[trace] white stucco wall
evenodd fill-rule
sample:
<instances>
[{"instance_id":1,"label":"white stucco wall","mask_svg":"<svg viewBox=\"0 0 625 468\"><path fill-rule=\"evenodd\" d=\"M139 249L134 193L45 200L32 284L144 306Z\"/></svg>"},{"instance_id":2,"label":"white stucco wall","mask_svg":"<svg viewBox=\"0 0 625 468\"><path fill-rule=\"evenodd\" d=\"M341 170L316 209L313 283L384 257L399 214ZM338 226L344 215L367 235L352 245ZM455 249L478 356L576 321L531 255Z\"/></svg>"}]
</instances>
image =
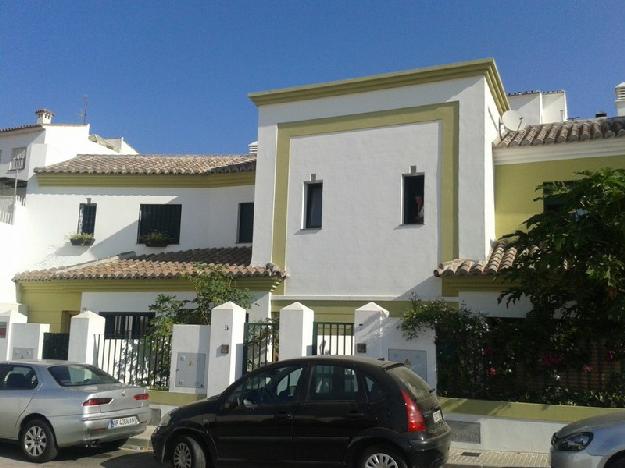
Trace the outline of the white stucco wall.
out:
<instances>
[{"instance_id":1,"label":"white stucco wall","mask_svg":"<svg viewBox=\"0 0 625 468\"><path fill-rule=\"evenodd\" d=\"M422 296L439 295L438 283L432 280L432 265L437 265L439 254L439 214L440 122L427 123L295 138L291 144L291 162L289 182L286 260L290 277L288 283L288 294L337 295L389 294L408 298L413 291ZM418 173L425 173L425 223L421 225L402 225L402 174L409 174L411 165L416 165ZM323 183L323 227L319 229L303 229L304 203L304 182L309 181L312 173ZM401 267L389 268L393 264Z\"/></svg>"},{"instance_id":2,"label":"white stucco wall","mask_svg":"<svg viewBox=\"0 0 625 468\"><path fill-rule=\"evenodd\" d=\"M542 123L543 116L542 113L542 93L537 92L537 93L518 95L508 97L511 109L516 110L524 117L523 123L526 125L533 125Z\"/></svg>"},{"instance_id":3,"label":"white stucco wall","mask_svg":"<svg viewBox=\"0 0 625 468\"><path fill-rule=\"evenodd\" d=\"M566 121L568 118L568 113L566 93L564 92L555 92L553 93L543 94L543 123L560 122Z\"/></svg>"},{"instance_id":4,"label":"white stucco wall","mask_svg":"<svg viewBox=\"0 0 625 468\"><path fill-rule=\"evenodd\" d=\"M19 266L21 270L74 264L115 255L127 251L135 251L138 255L143 254L201 248L236 246L238 203L253 201L253 186L188 189L174 188L47 187L39 187L34 177L29 184L29 192L27 198L28 220L22 228L22 238L29 247L25 252L25 257ZM140 208L141 203L164 204L170 203L182 204L180 243L163 248L154 248L136 243ZM72 246L69 242L69 236L76 232L79 213L79 205L88 199L97 204L94 245L90 247Z\"/></svg>"},{"instance_id":5,"label":"white stucco wall","mask_svg":"<svg viewBox=\"0 0 625 468\"><path fill-rule=\"evenodd\" d=\"M507 304L506 299L503 300L502 303L498 303L500 292L460 291L458 297L459 301L472 311L489 316L504 317L524 317L531 309L531 304L528 299L524 297L516 303Z\"/></svg>"},{"instance_id":6,"label":"white stucco wall","mask_svg":"<svg viewBox=\"0 0 625 468\"><path fill-rule=\"evenodd\" d=\"M271 260L277 124L284 122L291 122L448 102L459 101L459 211L458 215L459 235L459 257L484 258L488 251L491 234L484 200L486 196L484 176L486 138L485 131L485 79L481 76L468 78L290 103L262 106L259 110L259 143L256 181L254 242L253 263L262 265ZM290 249L298 248L306 242L306 235L293 230L293 220L301 214L301 206L289 199L286 270L291 274L286 284L286 294L291 296L291 288L295 286L300 293L320 294L324 291L333 291L343 294L355 287L370 294L398 294L407 292L406 282L411 281L412 288L431 280L432 272L439 260L418 267L420 276L415 276L402 280L401 286L393 285L391 291L386 290L391 282L386 282L374 292L369 284L365 286L354 284L352 269L347 276L329 275L330 269L326 263L311 261L308 267L310 271L304 272L304 265L290 264L296 257ZM356 235L359 240L373 241L372 237L349 230L343 232L342 246L353 245L349 250L335 251L331 266L353 264L354 248L358 249L361 261L370 255L380 256L375 250L382 244L395 255L391 241L403 235L393 230L400 223L396 222L392 228L379 229L376 234L389 242L350 243L349 238ZM438 252L438 239L432 236L426 245L414 245L399 264L391 262L376 265L369 275L396 274L392 271L413 267L408 264L420 258L409 255L415 250ZM355 197L331 200L332 188L324 185L324 227L320 233L327 228L327 214L332 215L332 204L342 205L345 212L358 207ZM342 161L317 161L336 165L343 164L345 174L353 158L367 158L366 165L374 164L378 154L363 147L359 148L357 154L343 146ZM378 219L387 219L394 215L387 213L399 205L399 199L392 206L387 203L373 203L367 213L372 223L367 229L374 229ZM318 164L313 172L309 163L291 155L291 178L307 164L306 169L324 179L331 168ZM365 189L357 177L346 177L343 183L345 187L333 193L340 196ZM398 171L396 167L388 168L378 167L378 179L389 178ZM394 142L393 148L406 148L415 142L408 131L400 135L407 138L403 147L401 141ZM310 278L322 278L306 285L296 278L305 273ZM440 285L433 281L427 295L437 295ZM381 199L393 191L393 187L378 188ZM296 196L302 188L289 186L289 196ZM323 145L340 140L339 136L333 137L327 136ZM370 169L355 166L351 169L359 174ZM305 144L298 139L292 142L292 149ZM376 135L388 144L388 139L383 132ZM426 199L426 209L429 213L432 207ZM323 276L330 276L332 280L323 282ZM341 149L334 146L335 157ZM401 180L398 176L396 186L400 188ZM419 139L418 145L427 144ZM377 186L371 186L370 190L375 191ZM405 167L407 157L401 167Z\"/></svg>"}]
</instances>

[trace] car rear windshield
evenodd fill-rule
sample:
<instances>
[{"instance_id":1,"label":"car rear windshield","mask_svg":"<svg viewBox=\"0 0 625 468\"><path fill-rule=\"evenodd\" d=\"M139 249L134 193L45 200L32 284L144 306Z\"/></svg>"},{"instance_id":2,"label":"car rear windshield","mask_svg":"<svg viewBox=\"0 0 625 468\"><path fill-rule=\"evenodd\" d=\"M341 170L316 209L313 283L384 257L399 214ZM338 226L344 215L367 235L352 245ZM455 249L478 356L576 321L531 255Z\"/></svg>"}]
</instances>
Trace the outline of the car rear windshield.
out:
<instances>
[{"instance_id":1,"label":"car rear windshield","mask_svg":"<svg viewBox=\"0 0 625 468\"><path fill-rule=\"evenodd\" d=\"M430 389L427 383L420 377L406 366L402 365L393 367L387 372L399 381L402 385L416 400L420 400L430 395Z\"/></svg>"},{"instance_id":2,"label":"car rear windshield","mask_svg":"<svg viewBox=\"0 0 625 468\"><path fill-rule=\"evenodd\" d=\"M61 365L48 367L48 370L57 383L64 387L72 387L104 384L119 383L116 379L96 367L84 365Z\"/></svg>"}]
</instances>

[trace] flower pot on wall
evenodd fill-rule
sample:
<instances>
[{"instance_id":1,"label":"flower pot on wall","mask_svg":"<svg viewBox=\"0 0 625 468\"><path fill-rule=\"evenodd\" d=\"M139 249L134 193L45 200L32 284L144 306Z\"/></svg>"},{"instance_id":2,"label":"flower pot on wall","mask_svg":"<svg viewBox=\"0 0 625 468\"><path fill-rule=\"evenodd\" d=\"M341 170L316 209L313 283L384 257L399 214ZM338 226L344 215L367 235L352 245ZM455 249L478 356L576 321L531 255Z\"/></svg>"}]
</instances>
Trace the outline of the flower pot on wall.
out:
<instances>
[{"instance_id":1,"label":"flower pot on wall","mask_svg":"<svg viewBox=\"0 0 625 468\"><path fill-rule=\"evenodd\" d=\"M75 235L70 237L70 243L74 246L90 246L94 244L95 240L95 239L92 235L88 235L80 234L79 235Z\"/></svg>"}]
</instances>

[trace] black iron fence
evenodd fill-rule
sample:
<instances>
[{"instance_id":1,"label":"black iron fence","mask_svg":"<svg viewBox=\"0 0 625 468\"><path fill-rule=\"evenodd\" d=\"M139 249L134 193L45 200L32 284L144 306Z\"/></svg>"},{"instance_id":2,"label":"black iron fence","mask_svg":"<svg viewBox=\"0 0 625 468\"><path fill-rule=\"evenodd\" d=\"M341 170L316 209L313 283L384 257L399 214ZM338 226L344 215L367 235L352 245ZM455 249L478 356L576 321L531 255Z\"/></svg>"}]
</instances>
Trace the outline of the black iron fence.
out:
<instances>
[{"instance_id":1,"label":"black iron fence","mask_svg":"<svg viewBox=\"0 0 625 468\"><path fill-rule=\"evenodd\" d=\"M138 385L155 389L168 388L170 375L171 349L171 336L145 336L141 338L106 338L102 335L95 335L95 354L97 366L123 383L134 385Z\"/></svg>"},{"instance_id":2,"label":"black iron fence","mask_svg":"<svg viewBox=\"0 0 625 468\"><path fill-rule=\"evenodd\" d=\"M314 322L313 327L313 346L312 355L353 355L354 349L354 323L324 322Z\"/></svg>"},{"instance_id":3,"label":"black iron fence","mask_svg":"<svg viewBox=\"0 0 625 468\"><path fill-rule=\"evenodd\" d=\"M244 374L272 362L278 361L279 351L279 326L278 322L261 322L259 323L246 323L244 330L243 357L243 372Z\"/></svg>"},{"instance_id":4,"label":"black iron fence","mask_svg":"<svg viewBox=\"0 0 625 468\"><path fill-rule=\"evenodd\" d=\"M68 356L69 334L61 333L44 333L43 342L42 358L46 359L67 360Z\"/></svg>"}]
</instances>

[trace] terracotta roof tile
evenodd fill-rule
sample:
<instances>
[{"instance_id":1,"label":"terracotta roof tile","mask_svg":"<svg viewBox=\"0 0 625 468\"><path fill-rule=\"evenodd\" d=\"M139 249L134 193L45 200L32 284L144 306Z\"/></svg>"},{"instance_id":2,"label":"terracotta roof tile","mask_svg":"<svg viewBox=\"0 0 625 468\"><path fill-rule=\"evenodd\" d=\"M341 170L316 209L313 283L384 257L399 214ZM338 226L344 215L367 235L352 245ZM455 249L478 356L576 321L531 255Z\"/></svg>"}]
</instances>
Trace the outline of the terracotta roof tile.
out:
<instances>
[{"instance_id":1,"label":"terracotta roof tile","mask_svg":"<svg viewBox=\"0 0 625 468\"><path fill-rule=\"evenodd\" d=\"M552 123L537 125L531 125L522 130L508 132L500 142L496 144L496 148L511 148L531 145L536 146L557 143L561 143L625 137L625 117L614 117L610 118L599 118L587 120L577 120L558 123Z\"/></svg>"},{"instance_id":2,"label":"terracotta roof tile","mask_svg":"<svg viewBox=\"0 0 625 468\"><path fill-rule=\"evenodd\" d=\"M248 172L255 170L256 157L249 155L91 155L83 154L63 162L34 169L37 174L87 174L110 175L205 175L217 173Z\"/></svg>"},{"instance_id":3,"label":"terracotta roof tile","mask_svg":"<svg viewBox=\"0 0 625 468\"><path fill-rule=\"evenodd\" d=\"M27 124L19 126L4 128L0 128L0 133L5 133L22 130L29 129L34 129L36 128L43 129L43 126L39 124Z\"/></svg>"},{"instance_id":4,"label":"terracotta roof tile","mask_svg":"<svg viewBox=\"0 0 625 468\"><path fill-rule=\"evenodd\" d=\"M77 265L40 270L23 272L14 277L14 281L21 282L64 280L99 279L173 279L197 273L197 264L210 265L223 265L229 274L235 277L273 277L277 279L282 279L286 276L282 271L270 264L263 266L250 266L251 256L251 247L233 247L227 248L197 249L137 256L116 256Z\"/></svg>"},{"instance_id":5,"label":"terracotta roof tile","mask_svg":"<svg viewBox=\"0 0 625 468\"><path fill-rule=\"evenodd\" d=\"M494 275L506 269L511 267L516 257L516 249L511 247L507 247L506 243L498 242L494 246L489 257L485 260L478 261L467 259L455 259L441 264L434 272L434 276L439 277L447 277L470 276L468 275L479 276Z\"/></svg>"}]
</instances>

